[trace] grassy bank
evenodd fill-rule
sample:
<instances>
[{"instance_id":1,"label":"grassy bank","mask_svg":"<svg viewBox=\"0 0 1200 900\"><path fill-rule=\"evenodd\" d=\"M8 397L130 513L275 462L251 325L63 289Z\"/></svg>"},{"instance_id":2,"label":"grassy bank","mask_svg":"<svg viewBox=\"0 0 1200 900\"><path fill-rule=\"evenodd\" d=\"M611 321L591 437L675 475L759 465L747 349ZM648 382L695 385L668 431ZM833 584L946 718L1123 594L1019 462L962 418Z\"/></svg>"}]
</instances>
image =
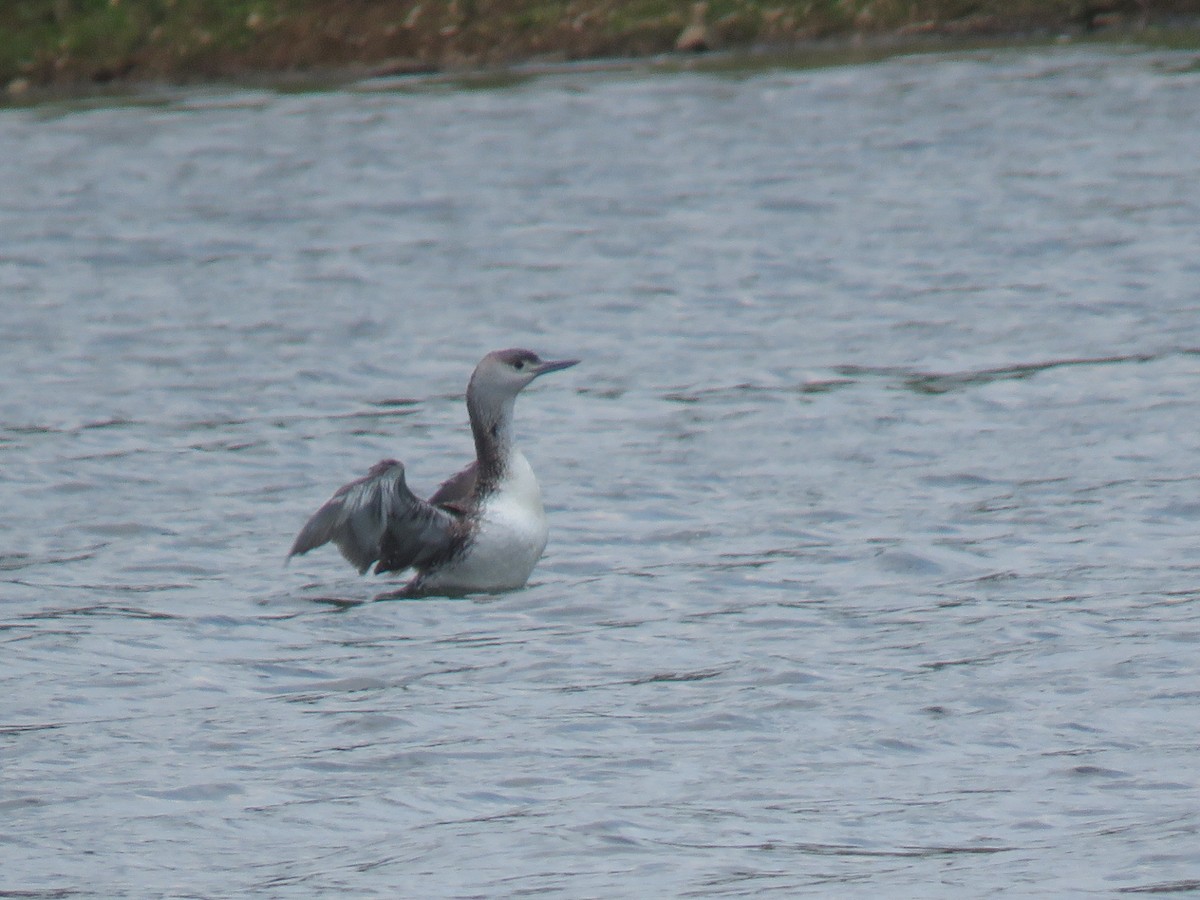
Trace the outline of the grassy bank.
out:
<instances>
[{"instance_id":1,"label":"grassy bank","mask_svg":"<svg viewBox=\"0 0 1200 900\"><path fill-rule=\"evenodd\" d=\"M1179 16L1200 16L1200 0L717 0L699 4L685 0L8 0L0 5L0 82L12 94L47 85L76 86L121 81L162 80L180 82L258 74L352 69L370 72L436 71L500 65L520 60L569 60L613 56L641 56L665 51L788 45L821 38L873 34L977 36L1155 26Z\"/></svg>"}]
</instances>

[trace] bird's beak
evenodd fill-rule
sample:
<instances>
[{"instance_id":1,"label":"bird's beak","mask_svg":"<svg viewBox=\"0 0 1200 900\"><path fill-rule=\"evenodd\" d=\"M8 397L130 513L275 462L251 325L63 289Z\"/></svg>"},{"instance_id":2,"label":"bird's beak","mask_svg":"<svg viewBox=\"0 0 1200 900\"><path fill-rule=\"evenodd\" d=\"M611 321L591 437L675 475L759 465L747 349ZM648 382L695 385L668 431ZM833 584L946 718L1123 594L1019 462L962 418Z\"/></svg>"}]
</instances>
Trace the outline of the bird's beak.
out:
<instances>
[{"instance_id":1,"label":"bird's beak","mask_svg":"<svg viewBox=\"0 0 1200 900\"><path fill-rule=\"evenodd\" d=\"M577 364L581 360L575 359L566 359L564 360L544 361L537 366L535 372L535 376L540 376L552 372L568 368Z\"/></svg>"}]
</instances>

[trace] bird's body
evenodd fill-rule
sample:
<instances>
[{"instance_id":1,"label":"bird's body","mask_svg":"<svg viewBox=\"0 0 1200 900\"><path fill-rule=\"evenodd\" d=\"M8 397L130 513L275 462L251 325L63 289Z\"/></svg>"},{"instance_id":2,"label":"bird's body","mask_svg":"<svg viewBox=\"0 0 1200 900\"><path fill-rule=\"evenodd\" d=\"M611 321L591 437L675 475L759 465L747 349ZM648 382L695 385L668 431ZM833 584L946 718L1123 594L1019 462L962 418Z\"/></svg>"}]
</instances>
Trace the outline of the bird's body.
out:
<instances>
[{"instance_id":1,"label":"bird's body","mask_svg":"<svg viewBox=\"0 0 1200 900\"><path fill-rule=\"evenodd\" d=\"M420 587L426 591L454 594L517 589L524 585L545 548L549 533L548 523L543 507L540 487L528 462L520 451L514 451L509 461L507 476L495 490L482 499L475 514L473 531L462 552L420 578Z\"/></svg>"},{"instance_id":2,"label":"bird's body","mask_svg":"<svg viewBox=\"0 0 1200 900\"><path fill-rule=\"evenodd\" d=\"M543 361L528 350L509 350L490 353L478 365L468 386L467 403L477 454L475 462L443 483L428 500L420 500L406 487L403 464L389 459L375 465L366 476L341 488L305 523L288 556L300 554L331 541L363 573L374 563L376 573L414 568L416 574L399 595L452 594L512 590L524 585L545 548L549 533L539 485L527 458L513 445L512 423L515 395L537 376L574 365L577 360Z\"/></svg>"}]
</instances>

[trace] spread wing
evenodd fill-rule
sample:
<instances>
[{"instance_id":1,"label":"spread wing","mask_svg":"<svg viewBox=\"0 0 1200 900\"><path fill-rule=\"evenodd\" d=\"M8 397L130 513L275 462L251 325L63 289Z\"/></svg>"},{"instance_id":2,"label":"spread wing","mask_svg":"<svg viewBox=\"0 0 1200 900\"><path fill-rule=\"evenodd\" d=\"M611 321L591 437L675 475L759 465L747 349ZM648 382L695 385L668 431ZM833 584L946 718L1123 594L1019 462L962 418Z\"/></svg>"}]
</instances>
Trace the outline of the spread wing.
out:
<instances>
[{"instance_id":1,"label":"spread wing","mask_svg":"<svg viewBox=\"0 0 1200 900\"><path fill-rule=\"evenodd\" d=\"M459 515L417 498L406 485L403 465L395 460L384 460L372 467L366 476L343 486L308 520L295 540L288 556L300 555L332 541L347 560L363 574L376 561L375 572L398 571L412 566L421 568L451 554L462 532Z\"/></svg>"},{"instance_id":2,"label":"spread wing","mask_svg":"<svg viewBox=\"0 0 1200 900\"><path fill-rule=\"evenodd\" d=\"M465 468L442 483L429 499L429 504L448 508L452 510L459 507L469 499L475 488L478 474L478 462L473 462Z\"/></svg>"}]
</instances>

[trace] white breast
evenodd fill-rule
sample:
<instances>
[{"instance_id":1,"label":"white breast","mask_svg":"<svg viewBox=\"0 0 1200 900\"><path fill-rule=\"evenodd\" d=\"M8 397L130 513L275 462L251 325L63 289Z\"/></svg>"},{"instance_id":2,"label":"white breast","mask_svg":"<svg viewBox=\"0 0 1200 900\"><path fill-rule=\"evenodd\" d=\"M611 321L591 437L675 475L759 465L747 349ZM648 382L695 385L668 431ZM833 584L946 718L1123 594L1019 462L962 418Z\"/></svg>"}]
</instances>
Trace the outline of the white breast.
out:
<instances>
[{"instance_id":1,"label":"white breast","mask_svg":"<svg viewBox=\"0 0 1200 900\"><path fill-rule=\"evenodd\" d=\"M525 456L515 449L508 465L507 477L485 501L479 514L476 534L461 558L429 575L425 587L456 592L495 591L515 589L524 585L544 550L548 537L548 525L543 507L540 487Z\"/></svg>"}]
</instances>

